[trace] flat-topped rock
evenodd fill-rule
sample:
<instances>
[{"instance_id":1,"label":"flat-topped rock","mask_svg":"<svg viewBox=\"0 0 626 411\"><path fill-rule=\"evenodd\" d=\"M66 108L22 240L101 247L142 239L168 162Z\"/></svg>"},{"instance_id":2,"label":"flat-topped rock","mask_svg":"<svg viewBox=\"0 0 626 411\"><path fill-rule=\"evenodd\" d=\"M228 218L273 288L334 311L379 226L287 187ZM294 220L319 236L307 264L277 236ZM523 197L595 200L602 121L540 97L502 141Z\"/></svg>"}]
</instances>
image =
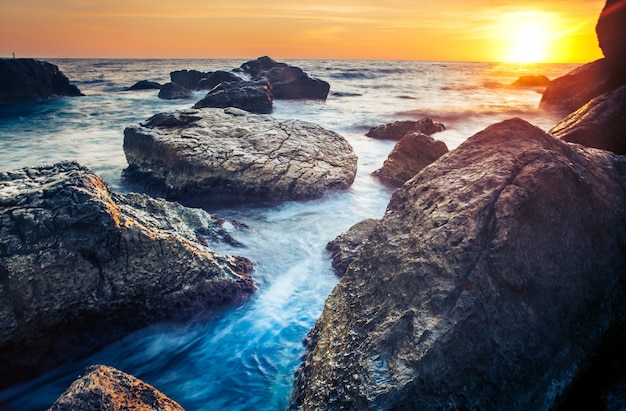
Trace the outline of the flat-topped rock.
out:
<instances>
[{"instance_id":1,"label":"flat-topped rock","mask_svg":"<svg viewBox=\"0 0 626 411\"><path fill-rule=\"evenodd\" d=\"M334 191L348 189L354 180L357 164L357 158L351 146L342 136L312 123L296 120L279 120L269 116L252 114L235 108L219 109L186 110L156 115L137 126L128 127L124 133L124 149L129 166L125 173L133 182L146 183L168 197L181 199L202 196L209 201L235 200L252 202L314 199Z\"/></svg>"},{"instance_id":2,"label":"flat-topped rock","mask_svg":"<svg viewBox=\"0 0 626 411\"><path fill-rule=\"evenodd\" d=\"M127 88L127 90L131 91L150 90L159 89L163 86L160 83L152 81L146 80L140 80L133 85Z\"/></svg>"},{"instance_id":3,"label":"flat-topped rock","mask_svg":"<svg viewBox=\"0 0 626 411\"><path fill-rule=\"evenodd\" d=\"M398 141L404 137L408 133L413 132L417 132L429 135L445 130L445 127L442 123L436 122L429 118L425 118L417 121L411 120L403 120L372 127L366 134L366 136L377 139L391 140Z\"/></svg>"},{"instance_id":4,"label":"flat-topped rock","mask_svg":"<svg viewBox=\"0 0 626 411\"><path fill-rule=\"evenodd\" d=\"M242 81L238 82L222 82L209 91L204 98L196 103L193 108L205 108L209 107L216 108L223 108L232 107L259 114L266 114L272 112L273 100L268 81L253 81L247 82Z\"/></svg>"}]
</instances>

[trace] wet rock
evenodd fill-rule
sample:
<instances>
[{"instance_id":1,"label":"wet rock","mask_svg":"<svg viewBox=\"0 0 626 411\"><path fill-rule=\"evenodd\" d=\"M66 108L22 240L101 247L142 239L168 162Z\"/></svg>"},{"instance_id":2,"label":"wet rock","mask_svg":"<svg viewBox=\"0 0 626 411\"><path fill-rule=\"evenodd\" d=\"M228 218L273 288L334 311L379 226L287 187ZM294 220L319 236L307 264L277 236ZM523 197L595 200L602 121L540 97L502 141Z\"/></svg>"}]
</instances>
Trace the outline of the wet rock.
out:
<instances>
[{"instance_id":1,"label":"wet rock","mask_svg":"<svg viewBox=\"0 0 626 411\"><path fill-rule=\"evenodd\" d=\"M271 84L273 97L276 99L317 99L326 100L331 86L326 82L322 80L310 77L301 68L292 66L285 63L279 63L268 57L264 56L255 60L249 61L241 65L240 70L249 75L254 80L266 80Z\"/></svg>"},{"instance_id":2,"label":"wet rock","mask_svg":"<svg viewBox=\"0 0 626 411\"><path fill-rule=\"evenodd\" d=\"M409 132L397 143L385 161L383 167L371 173L385 184L393 188L400 187L424 168L429 165L448 152L448 148L444 142L436 140L430 136L419 132Z\"/></svg>"},{"instance_id":3,"label":"wet rock","mask_svg":"<svg viewBox=\"0 0 626 411\"><path fill-rule=\"evenodd\" d=\"M141 80L136 83L132 86L127 89L128 90L133 91L146 90L161 89L162 85L160 83L146 80Z\"/></svg>"},{"instance_id":4,"label":"wet rock","mask_svg":"<svg viewBox=\"0 0 626 411\"><path fill-rule=\"evenodd\" d=\"M515 87L526 88L542 88L548 86L550 83L550 79L544 75L528 75L526 76L522 76L512 83L511 82L511 86Z\"/></svg>"},{"instance_id":5,"label":"wet rock","mask_svg":"<svg viewBox=\"0 0 626 411\"><path fill-rule=\"evenodd\" d=\"M239 83L245 81L231 72L228 72L219 70L212 73L205 78L201 79L198 84L198 88L201 90L210 90L212 89L221 83Z\"/></svg>"},{"instance_id":6,"label":"wet rock","mask_svg":"<svg viewBox=\"0 0 626 411\"><path fill-rule=\"evenodd\" d=\"M592 100L587 104L569 115L562 120L550 130L551 134L566 141L600 149L611 151L618 154L626 155L626 85Z\"/></svg>"},{"instance_id":7,"label":"wet rock","mask_svg":"<svg viewBox=\"0 0 626 411\"><path fill-rule=\"evenodd\" d=\"M352 226L349 230L327 244L326 249L331 253L332 259L332 266L335 272L339 277L343 276L356 253L357 248L366 240L378 221L374 219L366 219Z\"/></svg>"},{"instance_id":8,"label":"wet rock","mask_svg":"<svg viewBox=\"0 0 626 411\"><path fill-rule=\"evenodd\" d=\"M248 272L251 263L244 258L218 254L199 241L198 231L215 225L212 217L203 211L137 194L120 195L110 190L100 178L88 169L76 163L60 163L52 166L24 169L0 173L0 387L35 375L66 361L81 357L137 328L166 319L183 319L213 310L223 304L245 299L255 288Z\"/></svg>"},{"instance_id":9,"label":"wet rock","mask_svg":"<svg viewBox=\"0 0 626 411\"><path fill-rule=\"evenodd\" d=\"M200 81L206 78L212 74L211 72L202 72L195 70L178 70L170 73L171 82L190 90L198 90Z\"/></svg>"},{"instance_id":10,"label":"wet rock","mask_svg":"<svg viewBox=\"0 0 626 411\"><path fill-rule=\"evenodd\" d=\"M26 58L24 59L0 59L0 104L5 104L45 99L54 96L81 96L83 95L77 87L71 84L68 78L60 71L56 65L47 62Z\"/></svg>"},{"instance_id":11,"label":"wet rock","mask_svg":"<svg viewBox=\"0 0 626 411\"><path fill-rule=\"evenodd\" d=\"M596 28L599 44L609 65L618 69L626 70L626 3L622 0L607 0L599 18Z\"/></svg>"},{"instance_id":12,"label":"wet rock","mask_svg":"<svg viewBox=\"0 0 626 411\"><path fill-rule=\"evenodd\" d=\"M265 114L272 112L273 100L268 81L252 81L250 82L225 82L221 83L214 88L201 100L194 105L194 108L203 108L207 107L220 108L235 107L252 113Z\"/></svg>"},{"instance_id":13,"label":"wet rock","mask_svg":"<svg viewBox=\"0 0 626 411\"><path fill-rule=\"evenodd\" d=\"M421 409L428 410L456 409L549 410L578 374L600 355L599 347L614 334L626 335L623 319L626 308L626 180L626 158L609 152L566 143L517 118L490 126L426 169L394 193L384 216L361 245L346 272L328 298L322 314L307 338L305 355L296 376L292 401L296 409Z\"/></svg>"},{"instance_id":14,"label":"wet rock","mask_svg":"<svg viewBox=\"0 0 626 411\"><path fill-rule=\"evenodd\" d=\"M79 410L83 411L120 410L167 411L184 411L181 406L150 385L132 376L114 368L102 365L95 365L87 368L55 402L48 411L66 411Z\"/></svg>"},{"instance_id":15,"label":"wet rock","mask_svg":"<svg viewBox=\"0 0 626 411\"><path fill-rule=\"evenodd\" d=\"M413 132L418 132L429 135L445 130L445 127L442 123L436 122L429 118L425 118L418 121L407 120L394 122L370 128L370 130L365 135L376 139L381 139L398 141L408 133Z\"/></svg>"},{"instance_id":16,"label":"wet rock","mask_svg":"<svg viewBox=\"0 0 626 411\"><path fill-rule=\"evenodd\" d=\"M193 97L192 91L177 83L165 83L161 88L158 95L158 98L165 99L189 99Z\"/></svg>"},{"instance_id":17,"label":"wet rock","mask_svg":"<svg viewBox=\"0 0 626 411\"><path fill-rule=\"evenodd\" d=\"M297 120L279 120L268 116L252 114L235 108L219 109L207 108L156 115L137 126L129 127L125 130L124 149L129 166L124 175L131 180L149 184L166 196L183 200L204 197L208 202L233 201L257 202L313 199L337 190L347 189L352 183L356 174L357 158L348 142L342 136L314 124ZM180 127L162 126L166 124L183 123Z\"/></svg>"}]
</instances>

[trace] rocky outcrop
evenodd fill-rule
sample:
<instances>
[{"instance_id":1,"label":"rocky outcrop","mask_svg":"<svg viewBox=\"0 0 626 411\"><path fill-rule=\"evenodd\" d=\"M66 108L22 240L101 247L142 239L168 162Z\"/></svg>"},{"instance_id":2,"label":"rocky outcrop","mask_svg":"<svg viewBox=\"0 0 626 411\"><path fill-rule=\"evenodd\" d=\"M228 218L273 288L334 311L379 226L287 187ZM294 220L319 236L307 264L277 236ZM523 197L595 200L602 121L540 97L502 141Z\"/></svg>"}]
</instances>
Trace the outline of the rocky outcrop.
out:
<instances>
[{"instance_id":1,"label":"rocky outcrop","mask_svg":"<svg viewBox=\"0 0 626 411\"><path fill-rule=\"evenodd\" d=\"M23 169L0 174L0 387L34 375L68 360L83 356L139 327L165 319L183 319L247 297L255 288L249 273L252 264L244 258L221 255L208 248L199 230L206 231L217 223L205 212L137 194L121 195L111 191L97 175L76 163L62 163L51 166Z\"/></svg>"},{"instance_id":2,"label":"rocky outcrop","mask_svg":"<svg viewBox=\"0 0 626 411\"><path fill-rule=\"evenodd\" d=\"M297 120L283 121L268 116L251 114L239 109L214 109L186 110L155 115L138 126L128 127L124 133L124 149L129 166L125 173L130 180L149 183L164 196L180 199L205 197L207 201L280 201L318 198L332 191L346 189L352 184L356 172L357 158L348 142L342 136L314 124Z\"/></svg>"},{"instance_id":3,"label":"rocky outcrop","mask_svg":"<svg viewBox=\"0 0 626 411\"><path fill-rule=\"evenodd\" d=\"M618 69L626 70L626 2L622 0L607 0L599 18L596 28L599 44L609 65Z\"/></svg>"},{"instance_id":4,"label":"rocky outcrop","mask_svg":"<svg viewBox=\"0 0 626 411\"><path fill-rule=\"evenodd\" d=\"M370 129L365 135L376 139L381 139L398 141L404 137L407 133L414 132L418 132L429 135L445 130L445 127L442 123L436 122L429 118L425 118L418 121L407 120L401 121L397 121L370 128Z\"/></svg>"},{"instance_id":5,"label":"rocky outcrop","mask_svg":"<svg viewBox=\"0 0 626 411\"><path fill-rule=\"evenodd\" d=\"M348 267L354 258L357 250L369 236L378 221L374 219L366 219L354 225L347 231L328 243L326 248L331 254L332 262L332 266L336 274L340 277L344 275Z\"/></svg>"},{"instance_id":6,"label":"rocky outcrop","mask_svg":"<svg viewBox=\"0 0 626 411\"><path fill-rule=\"evenodd\" d=\"M212 73L208 72L202 72L195 70L178 70L170 73L171 82L190 90L195 90L199 89L199 82L208 77Z\"/></svg>"},{"instance_id":7,"label":"rocky outcrop","mask_svg":"<svg viewBox=\"0 0 626 411\"><path fill-rule=\"evenodd\" d=\"M193 97L192 91L177 83L165 83L161 88L158 95L158 98L165 99L189 99Z\"/></svg>"},{"instance_id":8,"label":"rocky outcrop","mask_svg":"<svg viewBox=\"0 0 626 411\"><path fill-rule=\"evenodd\" d=\"M279 63L268 57L264 56L255 60L249 61L241 65L240 70L248 75L254 80L266 80L271 84L273 97L276 99L317 99L326 100L331 86L326 82L322 80L310 77L301 68L292 66L285 63Z\"/></svg>"},{"instance_id":9,"label":"rocky outcrop","mask_svg":"<svg viewBox=\"0 0 626 411\"><path fill-rule=\"evenodd\" d=\"M379 179L385 184L393 188L400 187L424 168L429 165L448 152L448 148L444 142L436 140L430 136L419 132L409 132L396 144L381 168L373 172L372 175Z\"/></svg>"},{"instance_id":10,"label":"rocky outcrop","mask_svg":"<svg viewBox=\"0 0 626 411\"><path fill-rule=\"evenodd\" d=\"M590 147L611 151L618 154L626 155L626 85L618 89L591 100L588 104L567 116L550 130L551 134L566 141L580 144Z\"/></svg>"},{"instance_id":11,"label":"rocky outcrop","mask_svg":"<svg viewBox=\"0 0 626 411\"><path fill-rule=\"evenodd\" d=\"M160 83L146 80L141 80L136 83L132 86L126 90L133 91L148 90L161 89L162 85Z\"/></svg>"},{"instance_id":12,"label":"rocky outcrop","mask_svg":"<svg viewBox=\"0 0 626 411\"><path fill-rule=\"evenodd\" d=\"M87 368L55 402L48 411L68 411L79 410L83 411L120 410L165 411L184 411L181 406L150 385L134 377L112 367L101 365L95 365Z\"/></svg>"},{"instance_id":13,"label":"rocky outcrop","mask_svg":"<svg viewBox=\"0 0 626 411\"><path fill-rule=\"evenodd\" d=\"M219 70L212 73L205 78L201 79L198 84L198 88L201 90L211 90L218 85L225 82L228 83L239 83L244 81L239 77L232 73L224 71Z\"/></svg>"},{"instance_id":14,"label":"rocky outcrop","mask_svg":"<svg viewBox=\"0 0 626 411\"><path fill-rule=\"evenodd\" d=\"M307 350L294 382L293 409L412 409L431 410L454 409L549 410L576 377L602 354L599 350L615 335L626 335L624 322L626 271L626 158L606 151L568 144L517 118L490 126L426 169L394 193L384 216L357 251L345 274L327 299L322 315L306 338ZM596 382L592 380L581 385L585 391Z\"/></svg>"},{"instance_id":15,"label":"rocky outcrop","mask_svg":"<svg viewBox=\"0 0 626 411\"><path fill-rule=\"evenodd\" d=\"M207 107L220 108L235 107L252 113L265 114L272 112L273 100L268 81L255 81L245 82L222 82L214 88L201 100L194 105L194 108L203 108Z\"/></svg>"},{"instance_id":16,"label":"rocky outcrop","mask_svg":"<svg viewBox=\"0 0 626 411\"><path fill-rule=\"evenodd\" d=\"M520 77L510 85L514 87L525 88L544 88L550 84L550 79L544 75L528 75Z\"/></svg>"},{"instance_id":17,"label":"rocky outcrop","mask_svg":"<svg viewBox=\"0 0 626 411\"><path fill-rule=\"evenodd\" d=\"M54 96L81 96L83 95L77 87L71 84L67 77L60 71L56 65L46 62L33 59L0 59L0 104L4 104L45 99Z\"/></svg>"}]
</instances>

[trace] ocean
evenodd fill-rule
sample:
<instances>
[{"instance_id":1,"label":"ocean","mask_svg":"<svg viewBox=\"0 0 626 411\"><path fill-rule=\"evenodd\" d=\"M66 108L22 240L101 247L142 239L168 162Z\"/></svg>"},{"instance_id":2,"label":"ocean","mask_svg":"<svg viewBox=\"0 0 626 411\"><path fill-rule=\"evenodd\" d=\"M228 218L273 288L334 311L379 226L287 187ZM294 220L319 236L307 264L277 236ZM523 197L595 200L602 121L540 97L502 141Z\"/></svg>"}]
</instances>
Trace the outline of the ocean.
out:
<instances>
[{"instance_id":1,"label":"ocean","mask_svg":"<svg viewBox=\"0 0 626 411\"><path fill-rule=\"evenodd\" d=\"M302 340L321 313L325 299L339 279L333 273L326 243L360 220L383 217L391 192L369 175L381 166L395 143L365 137L370 127L394 121L430 117L445 124L447 130L433 135L453 149L487 125L518 116L548 131L561 117L538 109L541 93L534 89L513 88L508 85L521 76L542 74L554 79L575 67L567 64L518 65L487 63L392 61L284 60L331 84L328 101L275 101L272 116L283 119L296 118L317 123L344 136L352 144L359 158L359 171L351 189L316 200L267 206L214 207L207 210L215 216L244 222L251 229L233 234L243 247L211 244L216 251L244 256L254 261L258 290L248 302L226 309L210 319L200 318L183 323L161 323L136 332L85 359L63 365L32 380L0 391L0 410L45 410L89 364L106 364L141 378L181 404L187 410L281 410L288 407L294 372L304 351ZM75 160L95 170L115 191L128 192L120 174L127 165L122 147L124 127L141 122L156 113L190 107L207 92L196 92L192 100L158 100L156 91L124 91L140 79L168 83L170 71L185 69L206 71L235 69L247 60L156 60L50 59L86 96L0 107L0 171L55 163L64 160Z\"/></svg>"}]
</instances>

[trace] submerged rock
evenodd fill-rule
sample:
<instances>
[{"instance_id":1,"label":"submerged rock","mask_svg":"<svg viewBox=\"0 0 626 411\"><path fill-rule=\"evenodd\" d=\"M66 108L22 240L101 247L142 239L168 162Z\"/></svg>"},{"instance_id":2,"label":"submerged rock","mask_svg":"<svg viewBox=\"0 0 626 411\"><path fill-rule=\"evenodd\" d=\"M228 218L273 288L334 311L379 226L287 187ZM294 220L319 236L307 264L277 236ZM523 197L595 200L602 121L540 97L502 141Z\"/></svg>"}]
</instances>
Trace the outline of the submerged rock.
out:
<instances>
[{"instance_id":1,"label":"submerged rock","mask_svg":"<svg viewBox=\"0 0 626 411\"><path fill-rule=\"evenodd\" d=\"M566 141L580 144L590 147L611 151L618 154L626 155L626 85L618 89L591 100L589 103L567 116L550 130L551 134Z\"/></svg>"},{"instance_id":2,"label":"submerged rock","mask_svg":"<svg viewBox=\"0 0 626 411\"><path fill-rule=\"evenodd\" d=\"M525 75L527 76L522 76L512 83L511 82L511 86L516 87L545 87L550 84L550 79L544 75Z\"/></svg>"},{"instance_id":3,"label":"submerged rock","mask_svg":"<svg viewBox=\"0 0 626 411\"><path fill-rule=\"evenodd\" d=\"M418 121L407 120L401 121L397 121L370 128L370 129L365 135L376 139L381 139L398 141L404 137L407 133L414 132L418 132L429 135L445 130L445 127L442 123L436 122L429 118L425 118Z\"/></svg>"},{"instance_id":4,"label":"submerged rock","mask_svg":"<svg viewBox=\"0 0 626 411\"><path fill-rule=\"evenodd\" d=\"M161 88L158 95L158 98L165 99L189 99L193 97L192 91L177 83L165 83Z\"/></svg>"},{"instance_id":5,"label":"submerged rock","mask_svg":"<svg viewBox=\"0 0 626 411\"><path fill-rule=\"evenodd\" d=\"M360 247L346 272L325 303L323 313L307 337L306 353L297 374L292 399L296 409L412 409L431 410L454 409L549 410L580 373L601 354L599 347L614 335L626 335L623 318L626 307L626 180L626 158L604 151L568 144L517 118L490 126L426 169L395 192L383 217ZM596 382L585 383L584 391Z\"/></svg>"},{"instance_id":6,"label":"submerged rock","mask_svg":"<svg viewBox=\"0 0 626 411\"><path fill-rule=\"evenodd\" d=\"M166 411L184 411L181 406L150 385L134 377L112 367L101 365L95 365L87 368L55 402L48 411L64 411L79 410L83 411L120 410Z\"/></svg>"},{"instance_id":7,"label":"submerged rock","mask_svg":"<svg viewBox=\"0 0 626 411\"><path fill-rule=\"evenodd\" d=\"M412 178L425 167L429 165L448 152L448 148L444 142L436 140L430 136L419 132L409 132L396 144L381 168L371 173L376 177L389 186L395 188L402 186L405 182Z\"/></svg>"},{"instance_id":8,"label":"submerged rock","mask_svg":"<svg viewBox=\"0 0 626 411\"><path fill-rule=\"evenodd\" d=\"M160 89L162 86L160 83L146 80L141 80L136 83L132 86L127 89L131 91L146 90Z\"/></svg>"},{"instance_id":9,"label":"submerged rock","mask_svg":"<svg viewBox=\"0 0 626 411\"><path fill-rule=\"evenodd\" d=\"M276 201L314 199L334 191L349 188L355 178L357 159L351 146L342 136L312 123L296 120L279 120L268 116L252 114L236 108L188 110L159 114L136 126L125 128L124 149L129 166L124 174L131 180L149 184L166 196L179 199L205 197L207 201Z\"/></svg>"},{"instance_id":10,"label":"submerged rock","mask_svg":"<svg viewBox=\"0 0 626 411\"><path fill-rule=\"evenodd\" d=\"M46 62L28 58L23 59L0 59L0 104L14 103L19 102L45 99L54 96L81 96L83 95L77 87L71 84L68 78L60 71L56 65Z\"/></svg>"},{"instance_id":11,"label":"submerged rock","mask_svg":"<svg viewBox=\"0 0 626 411\"><path fill-rule=\"evenodd\" d=\"M194 105L194 108L203 108L207 107L220 108L232 107L259 114L266 114L272 112L273 100L268 81L252 81L250 82L225 82L221 83L214 88L201 100Z\"/></svg>"},{"instance_id":12,"label":"submerged rock","mask_svg":"<svg viewBox=\"0 0 626 411\"><path fill-rule=\"evenodd\" d=\"M227 303L245 299L255 288L250 276L251 264L247 259L217 254L198 238L198 231L215 225L213 218L201 210L188 209L179 205L137 194L121 195L111 191L97 175L76 163L60 163L52 166L23 169L0 174L0 387L31 377L63 362L83 356L133 330L164 319L185 319Z\"/></svg>"}]
</instances>

